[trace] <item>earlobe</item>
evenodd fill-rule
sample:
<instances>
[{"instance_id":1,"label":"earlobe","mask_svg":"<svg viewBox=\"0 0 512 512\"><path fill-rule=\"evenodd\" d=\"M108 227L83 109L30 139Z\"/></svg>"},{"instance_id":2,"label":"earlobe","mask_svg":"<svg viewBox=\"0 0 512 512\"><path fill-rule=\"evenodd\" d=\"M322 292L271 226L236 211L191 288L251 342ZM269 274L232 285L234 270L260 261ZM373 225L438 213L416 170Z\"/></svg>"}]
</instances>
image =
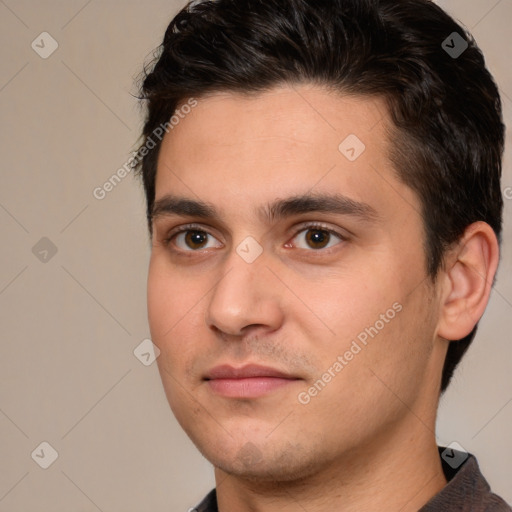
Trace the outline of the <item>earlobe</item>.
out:
<instances>
[{"instance_id":1,"label":"earlobe","mask_svg":"<svg viewBox=\"0 0 512 512\"><path fill-rule=\"evenodd\" d=\"M487 305L499 260L499 248L496 236L492 228L486 222L477 222L468 226L459 242L449 252L446 259L447 263L444 273L445 280L437 333L443 338L450 340L458 340L469 334L481 317Z\"/></svg>"}]
</instances>

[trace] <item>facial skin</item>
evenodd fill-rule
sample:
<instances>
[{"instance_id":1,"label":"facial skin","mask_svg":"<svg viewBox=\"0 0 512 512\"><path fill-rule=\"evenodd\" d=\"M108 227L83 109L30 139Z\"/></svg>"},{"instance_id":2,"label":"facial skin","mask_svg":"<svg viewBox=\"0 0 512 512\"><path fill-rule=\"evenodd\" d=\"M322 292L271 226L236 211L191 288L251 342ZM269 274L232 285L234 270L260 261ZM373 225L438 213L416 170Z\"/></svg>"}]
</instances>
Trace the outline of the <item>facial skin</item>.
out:
<instances>
[{"instance_id":1,"label":"facial skin","mask_svg":"<svg viewBox=\"0 0 512 512\"><path fill-rule=\"evenodd\" d=\"M485 308L490 285L473 271L481 263L481 275L495 270L497 248L486 226L475 225L467 245L449 261L454 273L444 272L434 285L426 273L423 226L419 198L397 178L387 157L388 143L386 128L389 122L383 100L335 95L315 86L280 87L252 97L222 92L198 99L198 105L164 138L159 156L155 200L162 206L153 221L153 243L148 282L148 311L152 339L162 352L157 362L168 401L177 419L198 448L216 467L219 511L417 510L446 484L436 448L434 429L442 367L449 339L458 339L468 333ZM205 378L220 364L240 369L250 363L270 367L294 378L258 394L253 387L218 388ZM275 201L305 195L337 194L367 206L343 213L312 211L268 218L265 207ZM216 210L216 216L178 215L165 210L167 195L207 203ZM355 161L349 161L337 147L350 134L355 134L367 147ZM298 400L330 369L331 380L305 404ZM256 240L263 252L250 264L236 248L255 254L246 237ZM470 312L463 310L460 303L470 291L481 295ZM362 344L356 336L378 324L378 333ZM340 355L344 360L341 371L332 368ZM469 264L457 259L457 254L467 255ZM350 359L343 355L352 348L356 354ZM180 228L190 231L173 236Z\"/></svg>"}]
</instances>

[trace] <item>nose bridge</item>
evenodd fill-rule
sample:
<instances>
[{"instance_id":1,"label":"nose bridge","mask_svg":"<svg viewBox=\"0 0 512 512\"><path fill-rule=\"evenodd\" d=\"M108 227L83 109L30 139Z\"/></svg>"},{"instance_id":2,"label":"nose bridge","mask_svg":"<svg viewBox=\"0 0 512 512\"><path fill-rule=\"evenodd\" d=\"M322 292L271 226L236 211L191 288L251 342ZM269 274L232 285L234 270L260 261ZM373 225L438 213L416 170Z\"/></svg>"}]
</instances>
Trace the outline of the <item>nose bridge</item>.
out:
<instances>
[{"instance_id":1,"label":"nose bridge","mask_svg":"<svg viewBox=\"0 0 512 512\"><path fill-rule=\"evenodd\" d=\"M278 300L273 291L276 287L271 285L269 281L275 278L267 267L268 260L261 247L255 240L249 237L233 248L223 265L223 274L213 289L209 299L206 314L206 322L208 326L216 326L219 330L232 334L240 334L244 327L255 324L276 327L280 317Z\"/></svg>"}]
</instances>

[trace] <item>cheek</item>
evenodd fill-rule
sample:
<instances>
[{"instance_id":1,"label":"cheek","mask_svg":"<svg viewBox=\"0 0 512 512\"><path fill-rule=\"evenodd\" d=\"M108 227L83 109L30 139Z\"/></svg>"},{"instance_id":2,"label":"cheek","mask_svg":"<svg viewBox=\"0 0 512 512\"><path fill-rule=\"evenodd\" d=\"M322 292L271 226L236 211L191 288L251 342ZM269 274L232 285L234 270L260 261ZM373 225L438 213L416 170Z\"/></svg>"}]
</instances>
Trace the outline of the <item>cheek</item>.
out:
<instances>
[{"instance_id":1,"label":"cheek","mask_svg":"<svg viewBox=\"0 0 512 512\"><path fill-rule=\"evenodd\" d=\"M310 282L303 282L296 290L297 295L307 307L307 311L301 306L300 310L302 313L299 320L303 325L308 324L310 333L314 339L325 339L325 346L334 349L341 349L355 337L377 321L382 313L392 307L394 294L383 280L372 279L370 273L363 275L330 275L327 279L324 275L322 281Z\"/></svg>"},{"instance_id":2,"label":"cheek","mask_svg":"<svg viewBox=\"0 0 512 512\"><path fill-rule=\"evenodd\" d=\"M376 268L367 267L367 271L351 275L333 275L329 280L319 281L317 287L303 281L296 293L309 308L307 312L302 308L296 310L298 322L307 339L313 340L315 353L320 361L319 372L327 372L338 360L338 356L342 356L343 371L338 364L334 387L347 385L347 379L357 386L356 382L362 381L363 388L376 379L369 369L374 369L378 375L380 371L388 382L395 382L400 388L402 384L397 382L399 374L407 380L413 372L421 373L428 358L429 330L425 316L424 302L421 287L411 293L411 285L393 277L383 268ZM375 385L381 386L376 380Z\"/></svg>"},{"instance_id":3,"label":"cheek","mask_svg":"<svg viewBox=\"0 0 512 512\"><path fill-rule=\"evenodd\" d=\"M147 293L148 319L153 342L158 345L161 338L172 325L172 312L175 311L173 302L172 287L169 279L163 277L157 269L155 264L151 262L148 278Z\"/></svg>"},{"instance_id":4,"label":"cheek","mask_svg":"<svg viewBox=\"0 0 512 512\"><path fill-rule=\"evenodd\" d=\"M187 312L190 308L186 299L180 291L181 285L179 278L175 275L171 276L168 270L159 262L152 258L148 276L147 298L148 306L148 318L152 341L160 349L160 354L156 361L167 400L178 420L182 417L181 410L191 409L191 405L187 405L186 396L183 395L183 384L184 378L182 373L187 364L186 335L183 330L187 324L186 317Z\"/></svg>"},{"instance_id":5,"label":"cheek","mask_svg":"<svg viewBox=\"0 0 512 512\"><path fill-rule=\"evenodd\" d=\"M205 292L197 288L196 284L190 282L178 272L169 269L163 258L153 258L150 264L147 290L148 318L152 341L159 348L161 353L157 363L174 375L183 374L198 347L199 338L198 334L204 327L204 304L200 300Z\"/></svg>"},{"instance_id":6,"label":"cheek","mask_svg":"<svg viewBox=\"0 0 512 512\"><path fill-rule=\"evenodd\" d=\"M157 342L168 338L174 331L180 320L184 318L193 305L193 297L191 293L186 292L192 288L186 286L178 272L171 270L162 255L153 255L150 262L147 286L147 295L148 317L151 333L154 338L153 341L157 344Z\"/></svg>"}]
</instances>

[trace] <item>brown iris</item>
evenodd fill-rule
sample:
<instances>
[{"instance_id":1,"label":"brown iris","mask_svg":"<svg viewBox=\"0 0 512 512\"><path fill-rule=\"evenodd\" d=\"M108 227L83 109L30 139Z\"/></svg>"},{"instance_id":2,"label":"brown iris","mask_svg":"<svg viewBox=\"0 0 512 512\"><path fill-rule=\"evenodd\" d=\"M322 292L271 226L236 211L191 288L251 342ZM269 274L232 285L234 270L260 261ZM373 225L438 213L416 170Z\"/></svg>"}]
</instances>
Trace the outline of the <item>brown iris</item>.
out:
<instances>
[{"instance_id":1,"label":"brown iris","mask_svg":"<svg viewBox=\"0 0 512 512\"><path fill-rule=\"evenodd\" d=\"M319 229L309 229L306 234L306 241L311 247L315 249L319 249L324 248L328 244L330 237L330 233L327 231Z\"/></svg>"},{"instance_id":2,"label":"brown iris","mask_svg":"<svg viewBox=\"0 0 512 512\"><path fill-rule=\"evenodd\" d=\"M200 231L196 231L192 230L187 232L185 236L185 242L190 248L197 249L203 247L207 242L207 233Z\"/></svg>"}]
</instances>

